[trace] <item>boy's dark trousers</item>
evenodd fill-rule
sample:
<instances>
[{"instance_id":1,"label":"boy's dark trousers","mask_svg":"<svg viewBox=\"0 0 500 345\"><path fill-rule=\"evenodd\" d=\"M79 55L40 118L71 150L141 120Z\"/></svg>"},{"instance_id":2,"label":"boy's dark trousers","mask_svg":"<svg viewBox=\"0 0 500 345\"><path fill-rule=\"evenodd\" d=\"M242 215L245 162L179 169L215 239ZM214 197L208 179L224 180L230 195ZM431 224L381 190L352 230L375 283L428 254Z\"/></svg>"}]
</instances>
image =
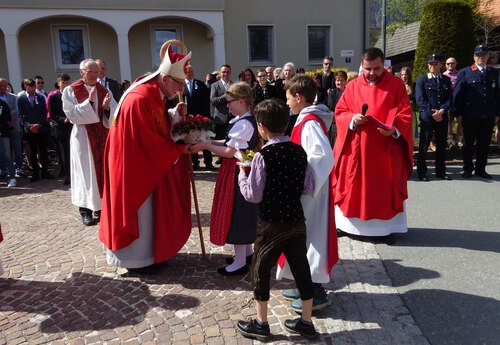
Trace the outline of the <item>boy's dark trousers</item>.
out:
<instances>
[{"instance_id":1,"label":"boy's dark trousers","mask_svg":"<svg viewBox=\"0 0 500 345\"><path fill-rule=\"evenodd\" d=\"M254 246L254 252L251 269L254 292L255 299L259 301L268 301L270 297L270 280L271 272L278 260L281 254L284 253L289 264L302 300L307 300L312 298L314 294L314 287L311 279L310 268L307 258L306 235L306 228L304 218L297 221L289 223L271 223L261 220L257 232L257 236Z\"/></svg>"}]
</instances>

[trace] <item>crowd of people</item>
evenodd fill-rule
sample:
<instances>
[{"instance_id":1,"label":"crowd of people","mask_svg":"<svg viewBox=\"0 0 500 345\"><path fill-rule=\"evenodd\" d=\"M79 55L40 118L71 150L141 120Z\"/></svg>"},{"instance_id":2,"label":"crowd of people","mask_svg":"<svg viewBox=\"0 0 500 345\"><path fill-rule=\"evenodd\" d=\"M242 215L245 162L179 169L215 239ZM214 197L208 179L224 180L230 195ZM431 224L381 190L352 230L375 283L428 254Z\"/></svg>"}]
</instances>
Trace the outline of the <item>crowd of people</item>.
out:
<instances>
[{"instance_id":1,"label":"crowd of people","mask_svg":"<svg viewBox=\"0 0 500 345\"><path fill-rule=\"evenodd\" d=\"M499 72L488 64L490 55L486 46L477 46L473 52L474 64L457 71L457 61L451 57L446 60L446 73L441 73L443 57L435 54L428 57L428 72L413 81L410 67L403 67L397 76L384 67L384 53L378 48L369 48L363 53L359 75L340 70L333 73L333 57L325 56L322 71L309 76L290 61L281 68L244 69L233 83L231 65L225 64L202 80L196 79L190 53L178 54L167 46L160 67L132 82L120 83L106 76L106 63L101 59L86 59L80 63L80 79L71 83L67 74L57 76L56 90L46 95L41 76L23 79L23 91L17 95L7 90L8 81L0 77L0 167L7 175L8 187L16 187L16 178L23 170L23 139L32 171L31 181L55 178L48 170L47 148L54 128L60 160L60 177L66 176L65 184L71 184L71 202L79 208L83 224L90 226L100 223L98 236L107 249L107 263L137 274L154 274L183 247L191 232L190 166L200 171L199 152L203 153L204 170L218 171L210 220L210 241L215 245L232 244L235 255L216 271L222 276L239 276L251 273L256 303L256 319L237 322L236 328L245 336L265 341L271 336L267 316L271 270L277 265L276 279L295 279L297 288L281 291L292 308L303 315L297 319L285 321L285 328L309 339L318 337L311 319L312 311L327 307L331 303L323 285L331 281L331 271L338 259L337 236L377 237L390 245L394 234L408 231L406 218L407 182L413 173L413 147L418 134L417 176L420 181L429 181L426 156L429 147L434 141L436 154L436 178L449 181L445 163L448 136L457 130L454 140L463 147L464 177L493 178L486 171L488 151L495 123L500 117ZM170 131L173 125L185 119L188 113L213 119L216 134L211 140L192 144L173 142ZM239 167L238 152L256 150L250 171Z\"/></svg>"}]
</instances>

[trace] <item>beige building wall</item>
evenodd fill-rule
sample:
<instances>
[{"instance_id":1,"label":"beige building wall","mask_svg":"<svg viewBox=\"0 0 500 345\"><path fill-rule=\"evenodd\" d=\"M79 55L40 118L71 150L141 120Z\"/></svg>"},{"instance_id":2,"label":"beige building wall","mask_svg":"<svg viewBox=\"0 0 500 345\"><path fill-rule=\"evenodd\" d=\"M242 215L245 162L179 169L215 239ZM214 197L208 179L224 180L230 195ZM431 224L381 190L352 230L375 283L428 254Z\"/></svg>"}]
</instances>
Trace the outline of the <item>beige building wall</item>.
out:
<instances>
[{"instance_id":1,"label":"beige building wall","mask_svg":"<svg viewBox=\"0 0 500 345\"><path fill-rule=\"evenodd\" d=\"M197 79L203 79L206 73L218 68L221 60L233 66L233 80L242 69L248 66L248 25L273 25L275 33L274 50L274 66L281 66L286 62L291 61L307 70L321 67L320 63L312 64L307 61L307 25L331 25L331 48L327 54L334 56L334 67L345 67L357 71L366 36L368 31L363 22L369 13L363 14L363 3L369 0L316 0L312 2L274 0L228 0L190 0L181 2L173 0L150 0L145 2L133 0L87 0L84 4L76 1L46 0L42 2L35 0L1 0L0 9L18 9L18 23L23 17L22 8L27 8L32 18L35 11L44 11L50 16L23 25L18 33L20 62L11 68L0 62L0 72L8 78L8 71L25 76L43 75L49 87L61 71L57 69L53 49L51 24L83 24L88 26L90 41L90 53L93 58L102 57L107 63L109 76L120 81L124 78L119 73L131 75L131 80L152 69L151 25L177 25L181 27L182 38L193 53L192 61ZM97 16L102 22L89 17L83 17L83 12L98 14L108 11L111 15L115 9L121 17L135 20L147 11L145 19L129 29L125 22L114 23L114 28L104 22L104 16ZM0 33L0 59L6 62L5 42L12 42L13 32L7 37ZM354 52L349 63L341 55L342 50ZM74 79L79 78L79 70L63 70ZM215 37L203 22L205 18L212 18L205 22L216 28ZM251 65L254 70L265 66ZM16 80L12 82L16 87L20 82ZM127 51L124 56L124 50L119 47L126 47ZM128 46L123 44L124 36ZM153 17L157 9L158 17ZM119 53L124 61L119 61ZM72 12L76 16L67 16ZM130 57L130 65L126 59Z\"/></svg>"},{"instance_id":2,"label":"beige building wall","mask_svg":"<svg viewBox=\"0 0 500 345\"><path fill-rule=\"evenodd\" d=\"M5 44L5 38L4 34L0 29L0 77L8 79L8 70L6 53Z\"/></svg>"},{"instance_id":3,"label":"beige building wall","mask_svg":"<svg viewBox=\"0 0 500 345\"><path fill-rule=\"evenodd\" d=\"M151 27L157 25L180 26L183 38L181 38L188 48L193 53L191 61L195 71L195 78L204 80L206 73L213 70L214 61L213 46L212 40L207 38L207 27L199 23L189 20L185 20L177 18L171 18L165 17L143 22L132 27L129 33L129 46L134 48L130 53L132 76L137 77L149 71L154 71L152 58L150 52L152 52Z\"/></svg>"},{"instance_id":4,"label":"beige building wall","mask_svg":"<svg viewBox=\"0 0 500 345\"><path fill-rule=\"evenodd\" d=\"M322 67L318 64L312 65L307 63L307 25L332 25L332 41L331 54L334 58L334 67L347 67L353 70L357 70L364 45L362 41L363 37L363 0L352 1L344 0L329 1L325 0L317 0L313 2L300 2L300 5L290 5L297 2L261 0L253 1L236 1L226 2L226 9L224 15L225 26L226 60L233 68L233 75L248 66L247 25L274 25L275 35L275 66L280 66L289 61L294 62L297 67L303 67L307 70ZM340 55L340 50L354 50L354 55L351 59L351 63L347 63ZM251 66L255 69L263 66Z\"/></svg>"},{"instance_id":5,"label":"beige building wall","mask_svg":"<svg viewBox=\"0 0 500 345\"><path fill-rule=\"evenodd\" d=\"M30 23L24 26L19 32L20 50L22 73L23 78L39 75L43 76L46 82L45 86L46 90L52 90L58 73L66 73L70 75L72 80L80 78L79 69L64 70L58 69L55 60L52 38L52 25L64 25L66 24L87 25L90 39L90 52L92 58L101 58L106 61L109 76L116 79L119 74L118 65L112 62L118 59L117 51L116 34L108 25L85 18L81 17L70 18L64 17L60 18L56 17L41 20Z\"/></svg>"}]
</instances>

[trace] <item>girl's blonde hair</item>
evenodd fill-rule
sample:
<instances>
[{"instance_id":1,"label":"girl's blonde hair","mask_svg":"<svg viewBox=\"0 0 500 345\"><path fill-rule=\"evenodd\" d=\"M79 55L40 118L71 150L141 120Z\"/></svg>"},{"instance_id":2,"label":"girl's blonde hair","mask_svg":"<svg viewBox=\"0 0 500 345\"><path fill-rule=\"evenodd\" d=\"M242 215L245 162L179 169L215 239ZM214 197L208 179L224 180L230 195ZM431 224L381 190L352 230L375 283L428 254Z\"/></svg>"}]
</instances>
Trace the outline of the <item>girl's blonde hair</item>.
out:
<instances>
[{"instance_id":1,"label":"girl's blonde hair","mask_svg":"<svg viewBox=\"0 0 500 345\"><path fill-rule=\"evenodd\" d=\"M226 94L228 94L236 99L241 99L247 104L251 107L253 106L253 94L252 90L249 85L245 82L238 82L231 84L226 91Z\"/></svg>"}]
</instances>

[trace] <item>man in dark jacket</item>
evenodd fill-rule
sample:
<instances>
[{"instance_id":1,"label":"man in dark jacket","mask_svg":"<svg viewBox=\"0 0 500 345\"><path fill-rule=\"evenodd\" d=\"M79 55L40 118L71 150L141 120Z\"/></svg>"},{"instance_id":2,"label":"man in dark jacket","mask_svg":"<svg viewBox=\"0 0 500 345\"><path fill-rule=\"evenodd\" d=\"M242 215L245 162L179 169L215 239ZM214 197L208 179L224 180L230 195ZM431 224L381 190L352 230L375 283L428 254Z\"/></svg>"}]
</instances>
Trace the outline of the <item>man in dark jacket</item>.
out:
<instances>
[{"instance_id":1,"label":"man in dark jacket","mask_svg":"<svg viewBox=\"0 0 500 345\"><path fill-rule=\"evenodd\" d=\"M30 159L33 169L33 175L30 180L33 182L40 180L40 169L37 154L39 151L41 162L41 178L50 179L54 178L48 171L48 165L47 146L50 130L50 126L47 120L47 114L45 98L35 92L37 87L34 79L24 79L23 84L26 90L18 96L18 103L19 115L21 119L26 139L30 148Z\"/></svg>"},{"instance_id":2,"label":"man in dark jacket","mask_svg":"<svg viewBox=\"0 0 500 345\"><path fill-rule=\"evenodd\" d=\"M420 109L420 125L419 148L417 167L418 177L420 181L428 181L426 160L427 152L431 139L434 133L436 146L436 177L443 180L449 180L450 178L445 172L445 159L447 138L448 120L449 122L448 112L451 107L452 97L452 86L450 78L441 74L440 70L442 63L442 57L434 54L428 57L428 67L429 73L420 76L417 81L416 86L416 101Z\"/></svg>"},{"instance_id":3,"label":"man in dark jacket","mask_svg":"<svg viewBox=\"0 0 500 345\"><path fill-rule=\"evenodd\" d=\"M463 157L464 171L462 177L471 179L473 170L475 175L489 180L493 177L485 171L490 142L496 117L500 117L500 101L499 72L487 64L489 56L489 49L485 46L481 45L474 48L474 64L460 70L458 74L454 90L454 97L455 115L462 121L464 133ZM473 165L473 157L474 143L476 143L476 160Z\"/></svg>"}]
</instances>

